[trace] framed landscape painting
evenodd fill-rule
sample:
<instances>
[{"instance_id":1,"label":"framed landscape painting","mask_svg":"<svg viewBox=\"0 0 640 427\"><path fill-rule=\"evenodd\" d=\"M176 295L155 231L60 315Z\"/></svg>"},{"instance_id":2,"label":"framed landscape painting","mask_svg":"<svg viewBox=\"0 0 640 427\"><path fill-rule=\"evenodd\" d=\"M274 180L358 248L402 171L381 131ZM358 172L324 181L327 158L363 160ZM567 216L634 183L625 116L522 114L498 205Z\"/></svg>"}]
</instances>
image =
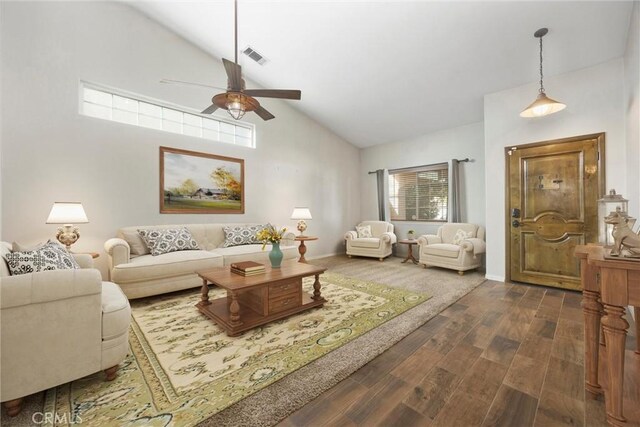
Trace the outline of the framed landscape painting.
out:
<instances>
[{"instance_id":1,"label":"framed landscape painting","mask_svg":"<svg viewBox=\"0 0 640 427\"><path fill-rule=\"evenodd\" d=\"M214 213L237 214L244 214L244 160L166 147L160 147L160 213L197 213L210 214Z\"/></svg>"}]
</instances>

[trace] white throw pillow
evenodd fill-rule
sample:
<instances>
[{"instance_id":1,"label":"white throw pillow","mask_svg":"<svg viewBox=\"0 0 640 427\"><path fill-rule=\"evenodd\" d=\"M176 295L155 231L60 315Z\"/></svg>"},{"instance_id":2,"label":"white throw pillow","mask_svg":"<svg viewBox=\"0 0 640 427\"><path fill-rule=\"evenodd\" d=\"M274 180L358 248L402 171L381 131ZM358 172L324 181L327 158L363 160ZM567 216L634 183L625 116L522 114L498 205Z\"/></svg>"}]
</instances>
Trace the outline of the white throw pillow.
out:
<instances>
[{"instance_id":1,"label":"white throw pillow","mask_svg":"<svg viewBox=\"0 0 640 427\"><path fill-rule=\"evenodd\" d=\"M465 239L473 237L473 233L471 232L466 232L459 228L453 238L453 244L457 245L461 245L462 243Z\"/></svg>"},{"instance_id":2,"label":"white throw pillow","mask_svg":"<svg viewBox=\"0 0 640 427\"><path fill-rule=\"evenodd\" d=\"M372 236L371 228L370 224L365 226L357 226L356 229L358 237L359 238L371 238Z\"/></svg>"},{"instance_id":3,"label":"white throw pillow","mask_svg":"<svg viewBox=\"0 0 640 427\"><path fill-rule=\"evenodd\" d=\"M6 262L12 275L17 275L38 272L48 270L73 269L79 269L80 267L72 256L68 253L66 249L56 242L49 242L34 251L12 252L5 255Z\"/></svg>"},{"instance_id":4,"label":"white throw pillow","mask_svg":"<svg viewBox=\"0 0 640 427\"><path fill-rule=\"evenodd\" d=\"M187 227L173 229L154 229L138 230L138 232L146 244L153 256L164 254L171 252L186 250L198 250L200 249Z\"/></svg>"}]
</instances>

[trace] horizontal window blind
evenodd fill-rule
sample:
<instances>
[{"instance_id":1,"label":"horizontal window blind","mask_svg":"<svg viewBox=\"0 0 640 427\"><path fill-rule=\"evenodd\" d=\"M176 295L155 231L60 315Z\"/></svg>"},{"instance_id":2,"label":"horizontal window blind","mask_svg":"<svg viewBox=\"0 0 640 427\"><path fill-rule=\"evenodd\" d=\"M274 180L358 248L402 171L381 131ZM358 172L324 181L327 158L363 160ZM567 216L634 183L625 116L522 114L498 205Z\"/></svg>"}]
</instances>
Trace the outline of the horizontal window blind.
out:
<instances>
[{"instance_id":1,"label":"horizontal window blind","mask_svg":"<svg viewBox=\"0 0 640 427\"><path fill-rule=\"evenodd\" d=\"M151 102L129 95L86 83L82 83L81 88L81 113L87 116L180 134L253 148L255 148L254 125L243 122L229 122L213 117L204 117L183 107L164 105L158 101Z\"/></svg>"},{"instance_id":2,"label":"horizontal window blind","mask_svg":"<svg viewBox=\"0 0 640 427\"><path fill-rule=\"evenodd\" d=\"M448 164L440 164L416 168L393 170L389 172L389 199L391 220L402 221L447 221L448 191Z\"/></svg>"}]
</instances>

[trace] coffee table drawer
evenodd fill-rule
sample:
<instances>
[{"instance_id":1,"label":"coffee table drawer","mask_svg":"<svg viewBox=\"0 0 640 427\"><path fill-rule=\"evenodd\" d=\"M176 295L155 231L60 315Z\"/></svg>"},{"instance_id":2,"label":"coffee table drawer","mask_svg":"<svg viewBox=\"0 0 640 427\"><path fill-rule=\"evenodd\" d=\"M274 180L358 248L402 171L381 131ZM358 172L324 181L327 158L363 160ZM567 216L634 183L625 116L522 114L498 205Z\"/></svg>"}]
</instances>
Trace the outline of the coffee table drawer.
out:
<instances>
[{"instance_id":1,"label":"coffee table drawer","mask_svg":"<svg viewBox=\"0 0 640 427\"><path fill-rule=\"evenodd\" d=\"M295 295L300 293L301 289L301 279L291 279L289 280L284 280L273 283L269 285L269 300L279 299L285 296Z\"/></svg>"},{"instance_id":2,"label":"coffee table drawer","mask_svg":"<svg viewBox=\"0 0 640 427\"><path fill-rule=\"evenodd\" d=\"M279 299L269 299L269 314L273 314L293 308L300 305L300 293L285 296Z\"/></svg>"}]
</instances>

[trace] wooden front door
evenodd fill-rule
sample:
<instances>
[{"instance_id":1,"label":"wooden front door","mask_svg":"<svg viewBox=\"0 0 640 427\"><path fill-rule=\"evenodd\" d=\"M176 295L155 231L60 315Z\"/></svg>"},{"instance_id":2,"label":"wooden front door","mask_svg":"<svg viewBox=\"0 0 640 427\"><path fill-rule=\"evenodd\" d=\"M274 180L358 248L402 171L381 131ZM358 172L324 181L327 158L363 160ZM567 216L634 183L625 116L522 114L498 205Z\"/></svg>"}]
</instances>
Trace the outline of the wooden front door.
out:
<instances>
[{"instance_id":1,"label":"wooden front door","mask_svg":"<svg viewBox=\"0 0 640 427\"><path fill-rule=\"evenodd\" d=\"M574 256L575 246L597 242L598 234L597 201L604 193L604 134L597 134L514 147L506 151L509 184L507 221L509 244L508 266L509 280L572 289L580 289L580 273L579 262Z\"/></svg>"}]
</instances>

